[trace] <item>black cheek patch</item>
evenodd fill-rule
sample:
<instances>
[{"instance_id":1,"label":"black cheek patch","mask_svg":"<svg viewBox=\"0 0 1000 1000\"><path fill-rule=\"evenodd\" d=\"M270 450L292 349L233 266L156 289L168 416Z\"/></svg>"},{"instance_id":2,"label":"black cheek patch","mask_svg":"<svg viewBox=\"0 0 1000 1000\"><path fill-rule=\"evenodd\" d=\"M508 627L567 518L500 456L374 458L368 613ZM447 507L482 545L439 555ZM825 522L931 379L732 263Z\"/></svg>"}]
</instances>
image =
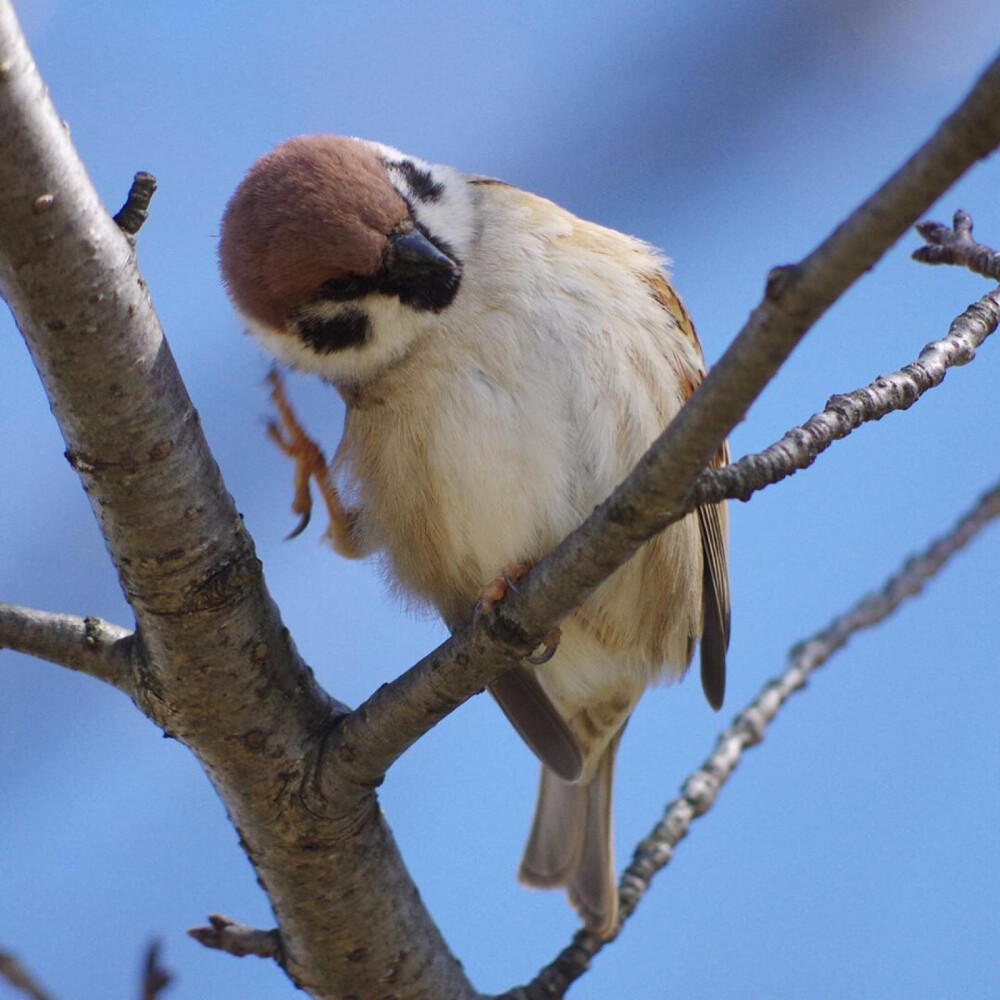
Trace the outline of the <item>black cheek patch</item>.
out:
<instances>
[{"instance_id":1,"label":"black cheek patch","mask_svg":"<svg viewBox=\"0 0 1000 1000\"><path fill-rule=\"evenodd\" d=\"M305 314L295 321L295 331L300 340L318 354L331 354L350 348L360 347L367 341L369 332L369 321L367 315L359 309L346 309L329 318Z\"/></svg>"}]
</instances>

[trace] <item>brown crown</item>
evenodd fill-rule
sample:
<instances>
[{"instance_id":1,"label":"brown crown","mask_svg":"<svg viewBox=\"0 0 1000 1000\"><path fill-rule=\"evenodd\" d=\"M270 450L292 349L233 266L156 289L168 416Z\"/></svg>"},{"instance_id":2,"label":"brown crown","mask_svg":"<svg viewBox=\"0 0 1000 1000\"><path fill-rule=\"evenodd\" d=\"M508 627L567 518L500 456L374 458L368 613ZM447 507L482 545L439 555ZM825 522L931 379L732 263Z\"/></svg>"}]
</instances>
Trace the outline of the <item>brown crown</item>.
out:
<instances>
[{"instance_id":1,"label":"brown crown","mask_svg":"<svg viewBox=\"0 0 1000 1000\"><path fill-rule=\"evenodd\" d=\"M292 311L311 299L323 283L348 276L365 276L376 272L386 251L387 235L409 215L406 203L391 185L375 152L363 142L343 137L312 135L289 139L255 162L228 203L223 219L219 251L221 271L231 297L240 311L273 327L282 329Z\"/></svg>"}]
</instances>

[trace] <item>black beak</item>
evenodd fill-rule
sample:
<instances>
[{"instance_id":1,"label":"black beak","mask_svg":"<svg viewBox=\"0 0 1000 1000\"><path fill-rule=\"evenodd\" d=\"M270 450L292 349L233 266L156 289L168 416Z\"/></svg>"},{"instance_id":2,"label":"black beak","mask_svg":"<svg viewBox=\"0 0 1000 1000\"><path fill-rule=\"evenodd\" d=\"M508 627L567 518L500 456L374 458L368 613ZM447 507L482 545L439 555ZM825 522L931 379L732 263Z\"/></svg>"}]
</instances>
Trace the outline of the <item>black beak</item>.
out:
<instances>
[{"instance_id":1,"label":"black beak","mask_svg":"<svg viewBox=\"0 0 1000 1000\"><path fill-rule=\"evenodd\" d=\"M391 246L389 268L394 271L423 272L428 270L443 269L451 271L459 271L458 266L454 260L442 251L421 232L415 229L409 232L389 235L389 241Z\"/></svg>"},{"instance_id":2,"label":"black beak","mask_svg":"<svg viewBox=\"0 0 1000 1000\"><path fill-rule=\"evenodd\" d=\"M407 232L388 235L389 251L382 271L381 290L398 296L400 302L419 310L439 312L450 304L458 290L462 277L462 265L445 243L427 235L418 228Z\"/></svg>"}]
</instances>

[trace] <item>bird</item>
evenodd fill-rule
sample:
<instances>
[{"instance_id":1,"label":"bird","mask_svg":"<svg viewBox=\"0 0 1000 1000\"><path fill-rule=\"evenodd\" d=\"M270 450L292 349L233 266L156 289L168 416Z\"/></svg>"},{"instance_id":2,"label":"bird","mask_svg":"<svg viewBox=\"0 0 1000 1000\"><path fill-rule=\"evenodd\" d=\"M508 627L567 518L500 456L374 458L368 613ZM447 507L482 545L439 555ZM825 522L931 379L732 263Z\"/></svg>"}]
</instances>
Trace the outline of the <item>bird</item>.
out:
<instances>
[{"instance_id":1,"label":"bird","mask_svg":"<svg viewBox=\"0 0 1000 1000\"><path fill-rule=\"evenodd\" d=\"M346 412L341 439L331 463L298 423L276 376L274 398L282 420L269 433L296 462L296 511L308 518L310 479L319 485L330 519L328 538L345 557L380 556L392 586L411 599L435 609L452 632L460 630L577 527L632 469L703 379L707 367L691 320L671 282L665 258L643 241L580 218L544 198L498 180L425 161L378 142L334 135L305 135L286 140L252 164L224 209L219 246L220 271L233 306L247 331L281 364L318 376L342 396ZM616 931L619 914L612 839L612 782L616 751L627 720L647 686L683 676L700 641L701 684L712 708L722 706L730 625L727 513L724 502L700 507L650 540L568 617L539 654L493 681L490 693L542 765L534 815L518 874L527 886L563 887L587 930L606 939ZM713 464L729 462L725 444Z\"/></svg>"}]
</instances>

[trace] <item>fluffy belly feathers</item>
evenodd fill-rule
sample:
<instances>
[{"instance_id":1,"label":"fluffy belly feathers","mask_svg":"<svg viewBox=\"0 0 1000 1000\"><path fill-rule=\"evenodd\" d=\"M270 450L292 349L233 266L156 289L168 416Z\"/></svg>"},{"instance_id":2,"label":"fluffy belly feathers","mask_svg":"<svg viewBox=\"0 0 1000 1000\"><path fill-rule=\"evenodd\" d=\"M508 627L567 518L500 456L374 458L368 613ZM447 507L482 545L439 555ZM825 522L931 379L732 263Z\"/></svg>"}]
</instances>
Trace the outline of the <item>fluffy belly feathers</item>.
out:
<instances>
[{"instance_id":1,"label":"fluffy belly feathers","mask_svg":"<svg viewBox=\"0 0 1000 1000\"><path fill-rule=\"evenodd\" d=\"M398 409L390 403L350 410L338 461L356 483L365 551L385 553L393 577L407 594L435 606L452 628L467 622L481 588L511 567L535 564L582 521L609 494L660 430L654 413L633 420L629 438L622 440L622 421L608 400L566 399L566 387L548 387L547 405L525 405L517 391L477 369L429 381L426 406ZM700 543L694 518L690 516L647 545L575 612L567 626L587 634L587 643L572 642L569 633L554 661L538 674L557 703L561 692L574 700L607 683L610 671L637 691L666 669L671 678L683 672L700 628ZM596 461L595 453L608 438L621 441L613 461ZM437 406L444 391L450 395L448 407ZM581 432L581 407L590 410Z\"/></svg>"}]
</instances>

